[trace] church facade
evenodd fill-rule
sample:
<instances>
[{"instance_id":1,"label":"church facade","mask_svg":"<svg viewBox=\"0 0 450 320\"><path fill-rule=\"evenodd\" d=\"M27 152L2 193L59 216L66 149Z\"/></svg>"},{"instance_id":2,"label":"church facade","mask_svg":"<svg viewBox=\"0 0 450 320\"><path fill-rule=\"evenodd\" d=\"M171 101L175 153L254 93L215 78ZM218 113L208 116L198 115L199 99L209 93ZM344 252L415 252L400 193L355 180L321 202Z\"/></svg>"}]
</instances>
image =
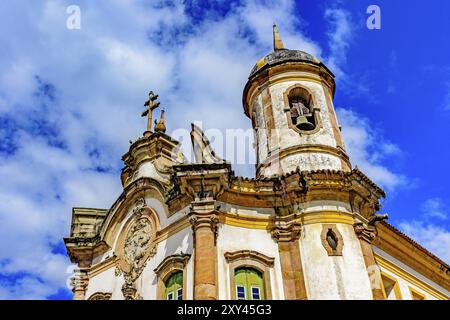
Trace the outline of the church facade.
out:
<instances>
[{"instance_id":1,"label":"church facade","mask_svg":"<svg viewBox=\"0 0 450 320\"><path fill-rule=\"evenodd\" d=\"M123 157L124 165L121 175L123 192L109 209L73 208L70 236L64 239L71 261L78 265L72 280L74 299L187 299L240 299L244 300L283 299L382 299L447 300L450 296L450 266L389 224L385 214L380 214L380 199L385 198L385 192L353 165L346 152L333 104L335 85L333 73L320 61L306 52L285 49L274 25L274 51L257 62L251 72L243 93L243 108L253 125L256 151L256 178L236 177L230 164L217 156L200 128L193 125L191 135L195 162L187 162L180 151L180 143L165 133L164 112L152 131L152 113L159 105L156 94L150 92L144 114L148 119L147 129Z\"/></svg>"}]
</instances>

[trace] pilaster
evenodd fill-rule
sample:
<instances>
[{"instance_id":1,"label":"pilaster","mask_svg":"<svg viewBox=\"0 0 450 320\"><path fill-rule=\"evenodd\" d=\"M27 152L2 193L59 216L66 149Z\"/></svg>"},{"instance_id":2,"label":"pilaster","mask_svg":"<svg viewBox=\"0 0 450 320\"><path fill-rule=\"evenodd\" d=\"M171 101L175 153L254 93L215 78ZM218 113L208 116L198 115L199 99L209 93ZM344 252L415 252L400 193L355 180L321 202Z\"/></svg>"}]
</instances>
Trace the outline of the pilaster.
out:
<instances>
[{"instance_id":1,"label":"pilaster","mask_svg":"<svg viewBox=\"0 0 450 320\"><path fill-rule=\"evenodd\" d=\"M307 299L306 289L300 251L299 239L301 232L301 225L296 220L296 214L283 217L277 217L275 220L273 229L271 231L272 237L278 244L285 297L285 299L292 300L303 300Z\"/></svg>"},{"instance_id":2,"label":"pilaster","mask_svg":"<svg viewBox=\"0 0 450 320\"><path fill-rule=\"evenodd\" d=\"M73 298L75 300L85 300L86 298L86 292L88 285L89 281L88 274L88 268L78 268L74 270L74 275L71 279L72 290L74 295Z\"/></svg>"},{"instance_id":3,"label":"pilaster","mask_svg":"<svg viewBox=\"0 0 450 320\"><path fill-rule=\"evenodd\" d=\"M217 300L217 250L216 246L217 232L217 225L219 221L217 213L215 210L215 201L210 199L192 201L192 210L189 216L189 220L192 226L194 242L194 300Z\"/></svg>"},{"instance_id":4,"label":"pilaster","mask_svg":"<svg viewBox=\"0 0 450 320\"><path fill-rule=\"evenodd\" d=\"M373 252L371 243L375 240L376 236L376 228L370 225L366 225L361 222L354 223L354 229L356 234L359 239L360 244L364 260L367 270L372 290L373 298L375 300L384 300L384 296L382 290L382 283L381 274L378 266L375 260Z\"/></svg>"}]
</instances>

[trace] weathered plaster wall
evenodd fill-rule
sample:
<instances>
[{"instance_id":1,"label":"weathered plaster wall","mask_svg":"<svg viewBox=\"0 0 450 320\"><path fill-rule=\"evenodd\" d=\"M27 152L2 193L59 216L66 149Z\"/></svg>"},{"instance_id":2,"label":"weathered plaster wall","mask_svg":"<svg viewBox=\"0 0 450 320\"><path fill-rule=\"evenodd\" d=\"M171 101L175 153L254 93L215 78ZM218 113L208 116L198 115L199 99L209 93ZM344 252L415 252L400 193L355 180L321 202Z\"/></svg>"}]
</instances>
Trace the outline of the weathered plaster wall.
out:
<instances>
[{"instance_id":1,"label":"weathered plaster wall","mask_svg":"<svg viewBox=\"0 0 450 320\"><path fill-rule=\"evenodd\" d=\"M163 183L169 183L170 176L168 174L164 174L157 170L154 163L151 161L146 161L142 163L141 163L138 168L134 173L132 179L132 181L136 180L142 177L148 177L153 178Z\"/></svg>"},{"instance_id":2,"label":"weathered plaster wall","mask_svg":"<svg viewBox=\"0 0 450 320\"><path fill-rule=\"evenodd\" d=\"M278 246L267 230L247 229L225 225L221 225L219 229L217 242L218 268L218 275L219 299L231 299L230 276L230 271L229 266L224 257L225 252L232 252L242 250L254 250L267 256L275 258L274 267L270 269L272 299L276 300L280 299L284 299L283 285L281 273L280 259L278 252Z\"/></svg>"},{"instance_id":3,"label":"weathered plaster wall","mask_svg":"<svg viewBox=\"0 0 450 320\"><path fill-rule=\"evenodd\" d=\"M299 145L322 145L335 148L337 145L332 126L331 117L335 115L330 116L324 89L322 85L318 83L310 81L283 81L270 85L269 90L270 91L275 130L269 133L266 129L266 121L263 110L262 97L262 92L257 96L254 103L253 109L255 113L258 130L257 134L258 156L259 163L265 163L270 152L273 156L283 150ZM288 122L287 115L284 110L287 106L285 104L284 94L288 88L298 84L310 90L314 97L315 101L314 107L319 108L322 127L319 131L311 134L300 134L289 127ZM287 173L293 171L298 167L302 170L309 170L328 169L337 170L342 169L341 159L337 156L323 153L305 153L301 154L295 154L284 158L280 161L282 172ZM262 171L263 175L268 176L277 173L277 167L270 167ZM268 141L268 134L270 137Z\"/></svg>"},{"instance_id":4,"label":"weathered plaster wall","mask_svg":"<svg viewBox=\"0 0 450 320\"><path fill-rule=\"evenodd\" d=\"M112 293L111 299L116 300L123 300L123 295L121 291L121 288L124 282L123 277L115 277L115 269L116 268L112 267L90 278L86 293L86 300L92 295L97 292Z\"/></svg>"},{"instance_id":5,"label":"weathered plaster wall","mask_svg":"<svg viewBox=\"0 0 450 320\"><path fill-rule=\"evenodd\" d=\"M284 110L286 106L285 105L284 94L289 87L298 84L310 90L314 97L316 104L313 106L320 108L320 115L322 119L323 128L318 132L314 134L305 134L301 136L296 132L290 128L280 136L280 147L285 148L296 145L318 144L336 147L336 143L331 125L324 91L322 85L315 82L307 81L282 81L274 84L270 86L270 92L272 100L272 105L275 123L275 128L288 128L288 123L286 114Z\"/></svg>"},{"instance_id":6,"label":"weathered plaster wall","mask_svg":"<svg viewBox=\"0 0 450 320\"><path fill-rule=\"evenodd\" d=\"M142 276L138 279L137 284L138 292L140 292L144 300L153 300L157 299L157 288L158 284L156 275L154 269L163 261L165 257L175 254L179 254L183 253L192 254L193 249L192 232L190 228L186 228L173 235L166 240L159 243L157 249L156 255L148 260L147 264L143 271ZM187 284L188 288L193 286L193 276L192 269L189 264L193 264L193 257L188 261ZM189 295L189 290L187 297L189 299L193 299L193 294Z\"/></svg>"},{"instance_id":7,"label":"weathered plaster wall","mask_svg":"<svg viewBox=\"0 0 450 320\"><path fill-rule=\"evenodd\" d=\"M304 226L300 243L300 248L305 277L308 299L372 299L371 287L360 248L359 241L353 231L353 226L344 224L336 224L338 231L342 236L344 245L342 256L329 256L321 241L322 223L317 223Z\"/></svg>"}]
</instances>

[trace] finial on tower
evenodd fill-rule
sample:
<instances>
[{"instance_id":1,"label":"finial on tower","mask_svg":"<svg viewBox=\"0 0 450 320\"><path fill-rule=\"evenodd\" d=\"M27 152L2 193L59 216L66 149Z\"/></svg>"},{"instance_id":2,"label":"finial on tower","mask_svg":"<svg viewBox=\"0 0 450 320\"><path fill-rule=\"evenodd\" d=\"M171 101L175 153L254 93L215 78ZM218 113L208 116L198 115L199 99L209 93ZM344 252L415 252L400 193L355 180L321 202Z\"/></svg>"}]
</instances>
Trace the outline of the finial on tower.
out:
<instances>
[{"instance_id":1,"label":"finial on tower","mask_svg":"<svg viewBox=\"0 0 450 320\"><path fill-rule=\"evenodd\" d=\"M274 51L283 50L285 49L284 45L281 39L280 35L278 31L277 25L274 22L273 27L273 39Z\"/></svg>"},{"instance_id":2,"label":"finial on tower","mask_svg":"<svg viewBox=\"0 0 450 320\"><path fill-rule=\"evenodd\" d=\"M160 119L158 123L157 124L155 119L155 132L163 132L163 134L166 130L165 121L165 116L164 118L165 109L161 110L161 114Z\"/></svg>"}]
</instances>

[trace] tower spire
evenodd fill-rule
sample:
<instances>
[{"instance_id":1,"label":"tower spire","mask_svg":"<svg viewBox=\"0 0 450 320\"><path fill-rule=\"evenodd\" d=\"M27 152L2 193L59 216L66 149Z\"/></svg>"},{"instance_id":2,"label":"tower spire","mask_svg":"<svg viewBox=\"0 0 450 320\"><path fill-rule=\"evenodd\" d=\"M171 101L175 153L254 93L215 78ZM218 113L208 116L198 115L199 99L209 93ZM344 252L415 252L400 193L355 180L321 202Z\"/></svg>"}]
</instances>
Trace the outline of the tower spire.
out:
<instances>
[{"instance_id":1,"label":"tower spire","mask_svg":"<svg viewBox=\"0 0 450 320\"><path fill-rule=\"evenodd\" d=\"M278 31L277 25L274 22L273 27L273 39L274 51L276 51L285 49L284 45L281 39L280 35Z\"/></svg>"}]
</instances>

